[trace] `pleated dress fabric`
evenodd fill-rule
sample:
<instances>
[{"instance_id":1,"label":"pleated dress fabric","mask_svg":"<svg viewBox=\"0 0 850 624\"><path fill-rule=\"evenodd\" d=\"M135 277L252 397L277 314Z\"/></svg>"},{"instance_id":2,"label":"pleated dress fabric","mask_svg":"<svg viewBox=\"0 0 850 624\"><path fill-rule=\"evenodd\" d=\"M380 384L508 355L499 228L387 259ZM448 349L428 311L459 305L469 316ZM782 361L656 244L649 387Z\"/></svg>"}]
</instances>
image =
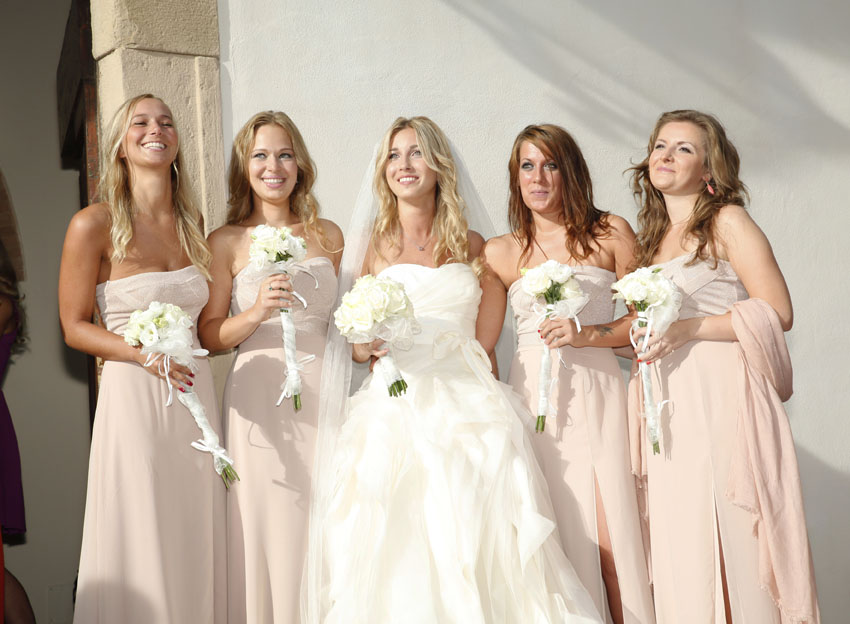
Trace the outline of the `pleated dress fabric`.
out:
<instances>
[{"instance_id":1,"label":"pleated dress fabric","mask_svg":"<svg viewBox=\"0 0 850 624\"><path fill-rule=\"evenodd\" d=\"M599 610L611 622L601 570L598 544L596 499L594 478L598 484L607 521L622 599L625 623L650 623L655 621L637 505L636 482L631 473L628 439L627 405L623 375L611 348L577 348L566 346L552 353L550 377L555 382L550 393L550 409L544 432L531 436L535 451L547 481L561 537L566 553ZM517 326L518 344L511 368L509 382L525 399L531 412L537 414L538 388L543 344L537 331L539 316L533 309L534 299L521 289L521 280L517 280L508 291ZM576 266L576 277L589 301L578 317L582 326L612 322L614 312L611 285L616 279L615 273L593 266Z\"/></svg>"},{"instance_id":2,"label":"pleated dress fabric","mask_svg":"<svg viewBox=\"0 0 850 624\"><path fill-rule=\"evenodd\" d=\"M302 410L295 411L292 399L285 399L280 406L275 406L285 377L285 366L280 317L275 313L240 345L227 383L224 398L225 438L241 479L232 489L228 498L229 624L285 624L298 621L301 578L307 538L310 492L317 422L322 360L329 320L337 296L337 281L333 265L326 257L316 257L302 262L292 270L293 287L307 302L306 308L296 301L292 307L298 360L313 354L316 358L302 366ZM230 312L237 314L254 305L262 277L256 276L247 267L234 277Z\"/></svg>"},{"instance_id":3,"label":"pleated dress fabric","mask_svg":"<svg viewBox=\"0 0 850 624\"><path fill-rule=\"evenodd\" d=\"M692 340L652 365L654 399L671 401L661 412L661 454L647 453L652 572L658 623L722 624L726 622L722 589L721 556L724 564L734 624L779 624L780 614L767 592L760 588L758 577L758 549L751 513L731 503L725 494L739 417L738 374L739 349L735 342ZM736 302L748 298L747 291L727 261L699 261L689 266L690 254L662 263L663 274L672 279L684 294L679 319L724 314Z\"/></svg>"},{"instance_id":4,"label":"pleated dress fabric","mask_svg":"<svg viewBox=\"0 0 850 624\"><path fill-rule=\"evenodd\" d=\"M166 383L132 362L106 361L103 367L93 432L74 624L149 624L153 622L168 624L217 624L226 622L225 486L214 470L212 456L189 445L202 436L187 408L175 398L171 407L166 407L168 392ZM107 330L122 334L131 313L156 301L177 304L195 320L208 299L208 282L193 265L179 270L140 274L99 284L95 293ZM219 414L209 364L198 357L193 389L204 404L209 421L220 434Z\"/></svg>"}]
</instances>

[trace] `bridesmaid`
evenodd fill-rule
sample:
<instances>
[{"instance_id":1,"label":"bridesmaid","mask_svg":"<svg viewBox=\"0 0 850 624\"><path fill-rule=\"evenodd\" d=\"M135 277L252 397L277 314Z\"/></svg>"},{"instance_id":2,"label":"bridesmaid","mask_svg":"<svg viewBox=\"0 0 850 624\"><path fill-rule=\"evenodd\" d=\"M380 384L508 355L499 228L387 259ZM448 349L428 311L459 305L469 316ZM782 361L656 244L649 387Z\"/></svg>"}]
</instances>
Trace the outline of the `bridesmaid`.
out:
<instances>
[{"instance_id":1,"label":"bridesmaid","mask_svg":"<svg viewBox=\"0 0 850 624\"><path fill-rule=\"evenodd\" d=\"M647 455L652 572L658 621L666 624L682 622L751 624L819 621L795 452L782 402L790 396L790 365L783 333L791 328L793 317L790 295L768 240L743 207L748 194L739 176L739 155L717 119L701 112L682 110L661 114L651 135L645 160L632 168L634 193L641 199L636 254L637 266L656 265L682 289L683 302L678 319L661 338L651 336L648 349L637 357L654 364L655 396L670 400L669 409L662 410L662 453ZM768 383L766 375L777 379L775 386Z\"/></svg>"},{"instance_id":2,"label":"bridesmaid","mask_svg":"<svg viewBox=\"0 0 850 624\"><path fill-rule=\"evenodd\" d=\"M564 548L579 576L608 622L652 623L654 619L633 477L630 472L624 382L612 348L628 343L628 318L613 322L612 283L626 272L633 259L634 235L626 220L595 208L589 172L583 156L572 136L560 126L547 124L527 126L515 139L508 167L510 178L509 222L513 232L488 241L484 252L488 263L498 275L515 313L519 343L512 363L509 383L522 395L533 413L536 409L542 337L549 349L558 349L564 366L554 356L550 375L557 380L550 395L552 410L544 432L531 437L548 483ZM583 290L591 299L579 316L581 333L571 319L550 319L538 324L532 298L521 289L520 269L539 265L550 259L572 266Z\"/></svg>"},{"instance_id":3,"label":"bridesmaid","mask_svg":"<svg viewBox=\"0 0 850 624\"><path fill-rule=\"evenodd\" d=\"M316 170L300 133L290 118L282 112L267 111L252 116L235 137L230 164L227 224L210 235L213 279L209 303L201 315L199 328L202 344L213 352L238 347L224 396L225 440L242 480L231 491L228 502L229 623L269 624L299 621L300 584L306 543L311 479L316 432L319 381L330 313L336 299L336 276L344 240L340 228L332 222L318 217L318 205L312 193ZM308 257L294 270L292 279L280 273L263 279L251 275L248 262L251 230L258 225L287 226L307 241ZM285 368L279 312L280 307L291 308L296 328L298 358L316 357L302 366L302 409L295 412L291 398L276 407ZM307 300L306 308L292 296L293 289Z\"/></svg>"},{"instance_id":4,"label":"bridesmaid","mask_svg":"<svg viewBox=\"0 0 850 624\"><path fill-rule=\"evenodd\" d=\"M216 401L209 364L201 360L196 373L173 363L166 381L156 365L144 367L146 356L123 341L122 334L131 313L155 300L179 305L196 320L208 297L210 253L204 237L201 214L192 200L187 176L178 177L182 160L173 115L164 102L147 93L127 100L117 111L106 133L100 189L105 201L80 210L72 217L65 239L59 276L59 315L67 345L105 359L94 423L75 615L75 623L220 623L226 620L224 501L225 490L209 455L189 446L201 436L190 414L178 400L166 408L169 382L179 393L191 385L203 403L212 426L218 429ZM106 329L92 323L95 298Z\"/></svg>"}]
</instances>

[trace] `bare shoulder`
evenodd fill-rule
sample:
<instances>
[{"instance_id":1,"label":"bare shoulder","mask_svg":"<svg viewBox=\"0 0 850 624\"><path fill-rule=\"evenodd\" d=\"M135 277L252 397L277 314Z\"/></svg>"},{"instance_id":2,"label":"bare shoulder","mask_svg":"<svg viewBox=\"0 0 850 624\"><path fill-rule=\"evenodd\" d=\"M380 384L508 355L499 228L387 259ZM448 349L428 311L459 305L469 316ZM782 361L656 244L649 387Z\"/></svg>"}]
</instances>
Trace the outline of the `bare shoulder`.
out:
<instances>
[{"instance_id":1,"label":"bare shoulder","mask_svg":"<svg viewBox=\"0 0 850 624\"><path fill-rule=\"evenodd\" d=\"M754 224L752 217L744 207L739 205L729 204L719 209L716 218L717 227L722 231L734 231L736 228L750 226Z\"/></svg>"},{"instance_id":2,"label":"bare shoulder","mask_svg":"<svg viewBox=\"0 0 850 624\"><path fill-rule=\"evenodd\" d=\"M71 219L69 226L69 234L71 233L88 236L106 235L108 236L111 223L111 218L109 209L107 203L98 203L91 205L76 212Z\"/></svg>"},{"instance_id":3,"label":"bare shoulder","mask_svg":"<svg viewBox=\"0 0 850 624\"><path fill-rule=\"evenodd\" d=\"M614 238L632 240L635 238L634 230L626 219L617 215L612 214L608 214L606 218L606 223L609 225L611 234Z\"/></svg>"},{"instance_id":4,"label":"bare shoulder","mask_svg":"<svg viewBox=\"0 0 850 624\"><path fill-rule=\"evenodd\" d=\"M242 242L248 234L248 228L241 225L228 224L220 227L213 231L208 237L208 242L213 250L228 248L232 247Z\"/></svg>"},{"instance_id":5,"label":"bare shoulder","mask_svg":"<svg viewBox=\"0 0 850 624\"><path fill-rule=\"evenodd\" d=\"M512 234L508 233L494 237L486 241L484 248L484 254L488 261L493 262L508 257L513 257L518 252L518 246Z\"/></svg>"},{"instance_id":6,"label":"bare shoulder","mask_svg":"<svg viewBox=\"0 0 850 624\"><path fill-rule=\"evenodd\" d=\"M482 235L475 231L470 229L467 234L467 238L469 243L469 248L470 257L478 257L481 253L484 246L484 239Z\"/></svg>"},{"instance_id":7,"label":"bare shoulder","mask_svg":"<svg viewBox=\"0 0 850 624\"><path fill-rule=\"evenodd\" d=\"M319 221L320 226L328 238L333 244L335 248L341 248L344 243L344 236L340 227L334 222L328 219L320 218Z\"/></svg>"}]
</instances>

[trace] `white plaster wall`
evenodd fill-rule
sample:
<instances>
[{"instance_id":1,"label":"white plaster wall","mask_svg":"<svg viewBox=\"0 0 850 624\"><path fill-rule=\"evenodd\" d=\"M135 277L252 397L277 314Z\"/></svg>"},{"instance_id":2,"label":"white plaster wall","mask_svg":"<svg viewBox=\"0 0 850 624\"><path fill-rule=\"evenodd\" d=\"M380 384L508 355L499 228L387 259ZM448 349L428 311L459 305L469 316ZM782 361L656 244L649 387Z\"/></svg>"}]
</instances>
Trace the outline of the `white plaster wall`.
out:
<instances>
[{"instance_id":1,"label":"white plaster wall","mask_svg":"<svg viewBox=\"0 0 850 624\"><path fill-rule=\"evenodd\" d=\"M84 356L64 346L58 322L57 289L59 261L67 222L78 208L77 172L62 170L60 166L55 77L71 0L50 0L38 3L0 2L0 161L18 217L27 273L23 287L29 334L28 350L13 360L3 386L17 433L21 455L28 532L25 545L6 547L6 566L21 580L29 594L39 623L70 624L72 589L78 566L90 438L86 362Z\"/></svg>"},{"instance_id":2,"label":"white plaster wall","mask_svg":"<svg viewBox=\"0 0 850 624\"><path fill-rule=\"evenodd\" d=\"M471 0L305 3L258 0L238 2L219 1L225 150L242 123L258 109L284 109L300 127L318 167L317 193L325 215L344 227L374 145L396 115L426 114L438 122L460 149L500 231L506 230L507 157L515 134L529 122L555 122L571 131L582 147L593 174L598 205L634 221L635 209L622 170L644 155L646 140L659 113L676 108L697 108L718 114L743 156L743 177L752 192L752 214L769 236L794 298L797 321L788 338L796 371L796 394L787 405L797 445L824 620L841 622L850 610L850 439L846 309L849 302L840 273L850 268L845 249L850 220L846 206L847 173L850 169L850 5L840 0L826 0L800 4L791 0L717 1L711 3L560 1Z\"/></svg>"}]
</instances>

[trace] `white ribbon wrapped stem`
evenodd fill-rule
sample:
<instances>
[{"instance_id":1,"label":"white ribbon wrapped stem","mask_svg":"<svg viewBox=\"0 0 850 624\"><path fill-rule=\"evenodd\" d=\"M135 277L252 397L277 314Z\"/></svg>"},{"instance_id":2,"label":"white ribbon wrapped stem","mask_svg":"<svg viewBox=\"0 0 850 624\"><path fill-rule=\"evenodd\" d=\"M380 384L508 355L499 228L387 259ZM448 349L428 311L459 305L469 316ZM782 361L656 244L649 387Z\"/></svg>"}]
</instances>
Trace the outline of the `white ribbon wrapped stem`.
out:
<instances>
[{"instance_id":1,"label":"white ribbon wrapped stem","mask_svg":"<svg viewBox=\"0 0 850 624\"><path fill-rule=\"evenodd\" d=\"M210 425L205 413L205 408L195 393L190 390L178 395L178 400L188 409L202 433L202 440L192 442L191 446L201 451L210 453L213 457L215 470L220 476L229 467L233 466L233 461L227 454L225 450L220 444L219 437Z\"/></svg>"},{"instance_id":2,"label":"white ribbon wrapped stem","mask_svg":"<svg viewBox=\"0 0 850 624\"><path fill-rule=\"evenodd\" d=\"M301 388L300 381L300 373L304 365L316 359L315 354L309 354L297 360L294 366L290 366L287 362L287 367L284 374L286 378L284 382L281 386L282 391L275 405L280 406L284 399L289 398L300 392ZM295 385L292 380L296 375L298 379L297 393Z\"/></svg>"},{"instance_id":3,"label":"white ribbon wrapped stem","mask_svg":"<svg viewBox=\"0 0 850 624\"><path fill-rule=\"evenodd\" d=\"M300 397L302 386L299 364L297 360L296 337L296 329L290 311L282 307L279 312L282 330L282 337L285 360L285 381L283 385L283 392L277 402L278 407L281 403L283 398L293 397L295 402L295 409L300 409Z\"/></svg>"},{"instance_id":4,"label":"white ribbon wrapped stem","mask_svg":"<svg viewBox=\"0 0 850 624\"><path fill-rule=\"evenodd\" d=\"M536 432L541 433L545 428L545 419L550 409L549 398L556 379L552 379L551 372L551 351L544 342L541 356L538 383L538 402ZM581 325L577 315L587 302L587 296L576 305L563 301L552 304L533 303L532 312L536 314L536 326L540 327L547 318L565 318L574 322L578 332L581 332ZM560 349L558 349L558 357L560 364L566 368L566 364L564 360Z\"/></svg>"},{"instance_id":5,"label":"white ribbon wrapped stem","mask_svg":"<svg viewBox=\"0 0 850 624\"><path fill-rule=\"evenodd\" d=\"M389 352L380 358L378 362L381 368L381 372L384 378L391 396L399 396L406 391L407 386L398 367L395 362L392 353L392 345L387 343Z\"/></svg>"},{"instance_id":6,"label":"white ribbon wrapped stem","mask_svg":"<svg viewBox=\"0 0 850 624\"><path fill-rule=\"evenodd\" d=\"M645 362L638 363L643 391L644 414L647 426L647 435L652 447L654 455L660 453L660 431L659 414L661 409L668 401L663 401L657 404L654 400L649 365ZM646 332L641 343L640 351L645 352L653 327L653 319L648 310L638 311L638 318L633 321L630 331L630 341L633 347L637 349L637 344L634 338L634 330L638 327L646 327Z\"/></svg>"}]
</instances>

